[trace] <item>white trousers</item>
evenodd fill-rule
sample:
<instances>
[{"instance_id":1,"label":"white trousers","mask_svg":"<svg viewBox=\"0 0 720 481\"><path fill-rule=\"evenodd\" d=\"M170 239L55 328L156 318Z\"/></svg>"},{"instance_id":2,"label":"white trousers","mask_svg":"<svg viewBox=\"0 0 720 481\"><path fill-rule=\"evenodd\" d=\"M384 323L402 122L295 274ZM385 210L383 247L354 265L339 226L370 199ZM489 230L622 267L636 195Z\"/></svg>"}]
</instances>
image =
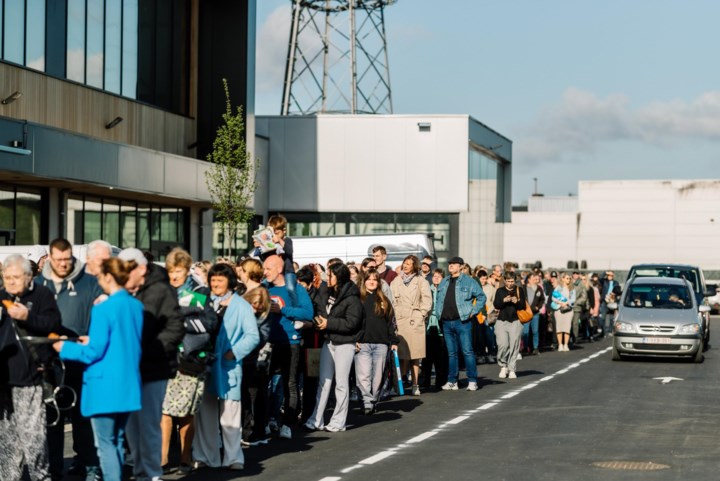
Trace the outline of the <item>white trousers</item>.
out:
<instances>
[{"instance_id":1,"label":"white trousers","mask_svg":"<svg viewBox=\"0 0 720 481\"><path fill-rule=\"evenodd\" d=\"M349 402L349 375L353 362L355 351L355 343L336 345L326 341L323 346L320 358L319 378L315 409L307 423L313 426L317 429L321 429L325 426L324 421L324 413L334 379L336 383L335 393L336 405L328 425L343 431L345 428Z\"/></svg>"},{"instance_id":2,"label":"white trousers","mask_svg":"<svg viewBox=\"0 0 720 481\"><path fill-rule=\"evenodd\" d=\"M206 391L199 410L195 418L195 436L193 442L193 457L195 461L203 462L210 467L228 467L235 463L244 464L244 457L242 449L241 401L221 400ZM221 444L224 449L224 455L222 461L220 454Z\"/></svg>"}]
</instances>

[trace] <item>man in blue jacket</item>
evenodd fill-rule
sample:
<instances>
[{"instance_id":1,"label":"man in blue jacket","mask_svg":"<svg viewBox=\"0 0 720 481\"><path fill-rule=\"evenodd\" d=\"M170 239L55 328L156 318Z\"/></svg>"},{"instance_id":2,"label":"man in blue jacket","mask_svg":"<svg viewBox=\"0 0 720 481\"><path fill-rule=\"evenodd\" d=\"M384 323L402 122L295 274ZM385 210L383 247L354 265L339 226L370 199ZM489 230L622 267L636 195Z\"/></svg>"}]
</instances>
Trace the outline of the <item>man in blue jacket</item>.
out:
<instances>
[{"instance_id":1,"label":"man in blue jacket","mask_svg":"<svg viewBox=\"0 0 720 481\"><path fill-rule=\"evenodd\" d=\"M292 299L288 291L283 273L284 267L284 262L280 256L274 255L267 258L264 262L264 274L271 300L270 321L271 328L270 335L270 341L273 345L270 372L280 372L283 378L284 394L283 424L280 429L280 437L289 440L292 436L291 426L297 421L299 402L298 377L299 379L301 329L304 325L304 321L312 321L314 312L312 303L305 289L296 289L296 305L293 305Z\"/></svg>"},{"instance_id":2,"label":"man in blue jacket","mask_svg":"<svg viewBox=\"0 0 720 481\"><path fill-rule=\"evenodd\" d=\"M62 319L62 332L71 337L88 335L91 309L96 302L105 297L95 277L87 273L82 262L73 256L71 243L62 237L52 241L49 246L49 257L43 268L42 273L35 278L35 282L46 287L54 294ZM93 431L89 419L80 414L82 380L84 365L70 361L65 363L66 368L65 383L76 391L78 398L75 407L70 411L72 426L74 461L68 473L74 475L85 474L88 481L99 479L99 462L94 444ZM63 478L64 458L64 424L66 411L62 411L60 420L55 427L48 427L48 443L50 470L53 481L58 481Z\"/></svg>"},{"instance_id":3,"label":"man in blue jacket","mask_svg":"<svg viewBox=\"0 0 720 481\"><path fill-rule=\"evenodd\" d=\"M442 386L442 390L458 390L458 350L462 349L468 381L467 391L478 391L476 360L472 344L472 325L478 313L485 307L486 297L478 282L460 271L465 261L457 256L450 259L448 269L450 274L444 278L438 287L435 309L435 313L441 324L448 352L449 362L448 382Z\"/></svg>"}]
</instances>

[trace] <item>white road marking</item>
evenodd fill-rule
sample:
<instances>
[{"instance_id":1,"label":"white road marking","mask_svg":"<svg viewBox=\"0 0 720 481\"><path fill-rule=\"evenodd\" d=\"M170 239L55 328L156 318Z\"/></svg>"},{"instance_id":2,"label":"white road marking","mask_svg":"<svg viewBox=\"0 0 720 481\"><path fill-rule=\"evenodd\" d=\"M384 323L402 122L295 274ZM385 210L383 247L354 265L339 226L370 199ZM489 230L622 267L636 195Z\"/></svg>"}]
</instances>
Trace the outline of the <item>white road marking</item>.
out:
<instances>
[{"instance_id":1,"label":"white road marking","mask_svg":"<svg viewBox=\"0 0 720 481\"><path fill-rule=\"evenodd\" d=\"M421 442L435 435L439 431L429 431L410 439L410 440L406 441L408 444Z\"/></svg>"},{"instance_id":2,"label":"white road marking","mask_svg":"<svg viewBox=\"0 0 720 481\"><path fill-rule=\"evenodd\" d=\"M371 465L376 463L391 456L397 452L393 451L384 451L375 455L360 461L359 463L366 465Z\"/></svg>"},{"instance_id":3,"label":"white road marking","mask_svg":"<svg viewBox=\"0 0 720 481\"><path fill-rule=\"evenodd\" d=\"M448 422L447 424L451 424L455 425L469 418L469 416L459 416L449 421Z\"/></svg>"},{"instance_id":4,"label":"white road marking","mask_svg":"<svg viewBox=\"0 0 720 481\"><path fill-rule=\"evenodd\" d=\"M340 471L345 474L367 465L371 465L381 461L393 455L401 448L412 447L408 445L416 445L442 431L450 425L456 425L467 419L477 411L487 410L499 404L504 400L514 397L529 389L536 387L542 382L552 380L555 376L565 374L571 369L575 368L595 358L612 349L612 347L608 347L568 366L563 369L527 385L519 387L518 389L507 393L499 399L492 400L480 406L474 410L465 411L466 414L457 417L440 425L436 428L414 437L407 441L387 450L365 459L356 464ZM324 477L318 481L339 481L343 478L335 476L336 477ZM683 380L679 378L654 378L660 380L664 384L676 380Z\"/></svg>"}]
</instances>

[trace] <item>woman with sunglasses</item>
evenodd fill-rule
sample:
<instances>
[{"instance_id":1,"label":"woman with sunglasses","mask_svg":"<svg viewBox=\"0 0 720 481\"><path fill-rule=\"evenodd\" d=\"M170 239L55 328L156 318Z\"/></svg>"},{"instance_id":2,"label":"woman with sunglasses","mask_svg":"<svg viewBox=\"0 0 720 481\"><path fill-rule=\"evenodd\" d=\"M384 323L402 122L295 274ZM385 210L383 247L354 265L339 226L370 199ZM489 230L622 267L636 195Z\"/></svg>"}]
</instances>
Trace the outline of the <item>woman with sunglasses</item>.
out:
<instances>
[{"instance_id":1,"label":"woman with sunglasses","mask_svg":"<svg viewBox=\"0 0 720 481\"><path fill-rule=\"evenodd\" d=\"M573 317L573 312L572 307L574 303L574 290L572 287L572 280L569 274L563 273L557 286L552 293L552 302L551 306L554 311L556 324L558 347L558 351L562 352L566 352L570 350L568 346Z\"/></svg>"}]
</instances>

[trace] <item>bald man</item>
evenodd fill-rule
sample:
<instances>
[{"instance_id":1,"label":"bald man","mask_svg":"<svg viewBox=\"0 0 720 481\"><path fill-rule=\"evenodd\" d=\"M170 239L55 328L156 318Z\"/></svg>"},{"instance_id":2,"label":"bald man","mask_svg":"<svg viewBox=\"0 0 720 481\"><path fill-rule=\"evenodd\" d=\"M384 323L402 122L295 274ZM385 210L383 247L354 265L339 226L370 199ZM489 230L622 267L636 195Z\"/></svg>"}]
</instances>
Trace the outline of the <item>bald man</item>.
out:
<instances>
[{"instance_id":1,"label":"bald man","mask_svg":"<svg viewBox=\"0 0 720 481\"><path fill-rule=\"evenodd\" d=\"M287 287L284 275L284 261L279 255L271 255L263 262L265 281L271 300L270 321L271 329L269 341L273 344L270 373L281 373L283 379L284 393L284 409L280 437L291 440L292 434L291 428L297 420L299 404L299 394L298 385L299 375L301 330L303 326L303 321L311 321L313 317L313 306L306 289L299 289L295 291L296 302L294 305Z\"/></svg>"}]
</instances>

